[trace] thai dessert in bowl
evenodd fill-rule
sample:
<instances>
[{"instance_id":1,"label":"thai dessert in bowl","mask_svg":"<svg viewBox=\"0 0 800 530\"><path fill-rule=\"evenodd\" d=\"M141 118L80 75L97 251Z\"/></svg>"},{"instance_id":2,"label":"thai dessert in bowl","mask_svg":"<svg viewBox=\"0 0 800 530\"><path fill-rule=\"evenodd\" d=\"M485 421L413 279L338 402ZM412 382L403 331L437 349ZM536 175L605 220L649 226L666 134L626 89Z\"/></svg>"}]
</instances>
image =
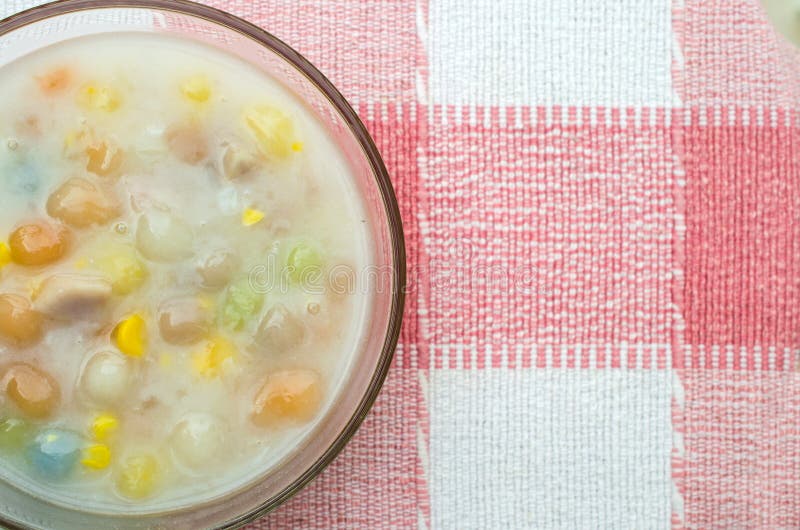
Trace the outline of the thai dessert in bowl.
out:
<instances>
[{"instance_id":1,"label":"thai dessert in bowl","mask_svg":"<svg viewBox=\"0 0 800 530\"><path fill-rule=\"evenodd\" d=\"M374 216L351 157L314 110L276 76L219 47L162 32L129 31L74 36L15 57L0 67L0 234L0 479L28 498L66 511L113 518L138 514L155 527L182 510L218 503L268 482L307 446L341 404L369 340L386 340L391 314L376 320L375 281L362 273L379 265ZM253 494L246 517L265 507ZM215 508L209 526L222 523L224 508ZM386 364L396 339L392 330L383 355ZM348 404L355 419L347 439L364 414ZM369 378L374 393L385 373ZM397 293L389 293L390 309L397 311Z\"/></svg>"}]
</instances>

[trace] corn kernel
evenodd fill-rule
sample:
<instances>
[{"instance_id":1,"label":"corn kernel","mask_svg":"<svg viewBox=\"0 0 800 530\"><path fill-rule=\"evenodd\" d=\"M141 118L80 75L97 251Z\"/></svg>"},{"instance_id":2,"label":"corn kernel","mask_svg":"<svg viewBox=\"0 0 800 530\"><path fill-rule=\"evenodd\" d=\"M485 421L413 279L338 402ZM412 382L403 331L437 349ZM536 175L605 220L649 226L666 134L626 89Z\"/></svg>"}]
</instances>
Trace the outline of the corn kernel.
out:
<instances>
[{"instance_id":1,"label":"corn kernel","mask_svg":"<svg viewBox=\"0 0 800 530\"><path fill-rule=\"evenodd\" d=\"M122 103L122 97L118 90L109 86L100 86L93 84L87 84L81 88L79 95L79 104L86 109L101 110L109 113L118 110Z\"/></svg>"},{"instance_id":2,"label":"corn kernel","mask_svg":"<svg viewBox=\"0 0 800 530\"><path fill-rule=\"evenodd\" d=\"M94 469L105 469L110 464L111 458L111 451L107 445L101 443L91 445L85 448L83 452L83 458L80 462L85 466Z\"/></svg>"},{"instance_id":3,"label":"corn kernel","mask_svg":"<svg viewBox=\"0 0 800 530\"><path fill-rule=\"evenodd\" d=\"M146 454L128 458L117 472L116 483L119 493L126 497L134 499L141 499L150 495L155 489L157 482L159 465L157 459L151 455Z\"/></svg>"},{"instance_id":4,"label":"corn kernel","mask_svg":"<svg viewBox=\"0 0 800 530\"><path fill-rule=\"evenodd\" d=\"M186 99L198 103L203 103L209 100L211 95L211 89L209 80L205 76L197 75L186 80L181 86L181 92Z\"/></svg>"},{"instance_id":5,"label":"corn kernel","mask_svg":"<svg viewBox=\"0 0 800 530\"><path fill-rule=\"evenodd\" d=\"M245 114L245 121L255 139L262 153L268 157L280 159L285 158L292 152L292 146L295 142L293 125L291 121L284 113L273 107L261 106L248 110Z\"/></svg>"},{"instance_id":6,"label":"corn kernel","mask_svg":"<svg viewBox=\"0 0 800 530\"><path fill-rule=\"evenodd\" d=\"M0 242L0 268L4 267L12 262L11 252L9 246L4 242Z\"/></svg>"},{"instance_id":7,"label":"corn kernel","mask_svg":"<svg viewBox=\"0 0 800 530\"><path fill-rule=\"evenodd\" d=\"M233 359L237 352L235 345L226 339L219 337L215 337L208 342L205 350L194 355L192 361L193 367L196 373L203 377L210 378L219 377L222 373L226 362Z\"/></svg>"},{"instance_id":8,"label":"corn kernel","mask_svg":"<svg viewBox=\"0 0 800 530\"><path fill-rule=\"evenodd\" d=\"M97 416L93 421L91 427L91 433L94 439L101 441L109 440L117 430L119 426L119 422L116 417L108 413L104 413Z\"/></svg>"},{"instance_id":9,"label":"corn kernel","mask_svg":"<svg viewBox=\"0 0 800 530\"><path fill-rule=\"evenodd\" d=\"M264 219L265 215L262 211L256 209L248 208L243 211L242 217L242 224L247 227L248 226L252 226L258 223Z\"/></svg>"},{"instance_id":10,"label":"corn kernel","mask_svg":"<svg viewBox=\"0 0 800 530\"><path fill-rule=\"evenodd\" d=\"M304 144L301 142L294 142L291 147L292 151L296 152L300 152L304 149Z\"/></svg>"},{"instance_id":11,"label":"corn kernel","mask_svg":"<svg viewBox=\"0 0 800 530\"><path fill-rule=\"evenodd\" d=\"M113 329L112 336L119 350L125 354L132 357L141 357L145 354L145 350L147 345L147 333L145 321L141 315L133 314L122 321Z\"/></svg>"}]
</instances>

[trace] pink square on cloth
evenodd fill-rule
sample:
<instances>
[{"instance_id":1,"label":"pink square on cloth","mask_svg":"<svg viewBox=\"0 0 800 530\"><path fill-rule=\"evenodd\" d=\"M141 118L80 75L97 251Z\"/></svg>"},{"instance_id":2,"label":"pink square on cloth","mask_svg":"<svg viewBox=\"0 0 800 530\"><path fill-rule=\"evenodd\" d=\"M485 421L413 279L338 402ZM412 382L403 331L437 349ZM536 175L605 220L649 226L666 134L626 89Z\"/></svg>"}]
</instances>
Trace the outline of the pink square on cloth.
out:
<instances>
[{"instance_id":1,"label":"pink square on cloth","mask_svg":"<svg viewBox=\"0 0 800 530\"><path fill-rule=\"evenodd\" d=\"M778 117L762 116L763 123L759 126L754 112L751 126L695 125L681 130L685 147L683 161L687 181L684 313L687 327L686 340L691 345L731 345L737 348L761 346L765 357L769 346L777 348L776 359L762 363L774 362L773 369L787 369L790 360L784 350L800 344L800 174L800 130L796 125L786 126L783 113ZM715 363L719 368L755 369L757 359L734 356L732 366L728 366L724 349Z\"/></svg>"},{"instance_id":2,"label":"pink square on cloth","mask_svg":"<svg viewBox=\"0 0 800 530\"><path fill-rule=\"evenodd\" d=\"M459 345L482 352L487 344L498 351L505 346L529 348L534 345L645 344L671 343L676 330L671 293L676 250L676 197L681 191L676 182L676 162L669 128L661 124L606 125L603 110L592 118L588 109L556 109L555 119L544 112L515 114L512 109L502 109L480 108L472 114L448 107L435 115L419 162L427 207L422 213L423 240L432 276L426 339L436 345ZM502 364L504 359L485 359L478 353L477 369Z\"/></svg>"}]
</instances>

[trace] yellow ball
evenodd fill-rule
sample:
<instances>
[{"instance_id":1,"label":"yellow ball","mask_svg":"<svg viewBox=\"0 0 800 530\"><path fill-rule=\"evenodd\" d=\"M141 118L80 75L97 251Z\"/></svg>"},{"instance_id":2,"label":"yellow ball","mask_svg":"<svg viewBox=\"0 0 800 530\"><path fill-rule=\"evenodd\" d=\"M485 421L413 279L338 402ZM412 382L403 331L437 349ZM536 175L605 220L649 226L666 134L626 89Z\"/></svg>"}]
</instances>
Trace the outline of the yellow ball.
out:
<instances>
[{"instance_id":1,"label":"yellow ball","mask_svg":"<svg viewBox=\"0 0 800 530\"><path fill-rule=\"evenodd\" d=\"M293 152L293 145L297 142L292 121L281 111L274 107L268 106L260 106L249 109L245 113L244 120L252 135L257 142L261 153L271 159L284 159Z\"/></svg>"},{"instance_id":2,"label":"yellow ball","mask_svg":"<svg viewBox=\"0 0 800 530\"><path fill-rule=\"evenodd\" d=\"M220 376L224 371L226 365L232 362L238 352L237 348L233 343L226 339L221 337L215 337L208 342L204 351L196 353L193 357L192 363L195 373L200 376L207 378L212 378Z\"/></svg>"},{"instance_id":3,"label":"yellow ball","mask_svg":"<svg viewBox=\"0 0 800 530\"><path fill-rule=\"evenodd\" d=\"M196 75L184 81L184 82L181 86L181 92L186 99L196 103L203 103L209 100L211 96L211 87L208 78L202 75Z\"/></svg>"},{"instance_id":4,"label":"yellow ball","mask_svg":"<svg viewBox=\"0 0 800 530\"><path fill-rule=\"evenodd\" d=\"M113 112L119 109L122 104L122 97L120 93L116 88L109 86L102 86L91 83L82 87L79 92L78 101L81 107L90 110L98 110L106 112Z\"/></svg>"},{"instance_id":5,"label":"yellow ball","mask_svg":"<svg viewBox=\"0 0 800 530\"><path fill-rule=\"evenodd\" d=\"M134 249L129 246L118 245L97 259L97 265L100 270L111 281L113 293L117 295L128 295L140 287L148 277L148 270L142 261L138 258Z\"/></svg>"},{"instance_id":6,"label":"yellow ball","mask_svg":"<svg viewBox=\"0 0 800 530\"><path fill-rule=\"evenodd\" d=\"M142 454L127 458L118 470L116 474L116 483L118 491L121 495L133 499L142 499L147 497L153 493L157 486L159 465L158 461L154 456L147 454Z\"/></svg>"}]
</instances>

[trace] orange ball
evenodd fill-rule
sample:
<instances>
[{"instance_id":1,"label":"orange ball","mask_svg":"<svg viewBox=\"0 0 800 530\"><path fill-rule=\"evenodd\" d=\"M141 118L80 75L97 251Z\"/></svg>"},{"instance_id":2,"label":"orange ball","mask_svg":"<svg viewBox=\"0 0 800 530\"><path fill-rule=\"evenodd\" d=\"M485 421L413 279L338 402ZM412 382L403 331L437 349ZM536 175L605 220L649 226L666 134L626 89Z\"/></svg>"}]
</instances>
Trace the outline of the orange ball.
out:
<instances>
[{"instance_id":1,"label":"orange ball","mask_svg":"<svg viewBox=\"0 0 800 530\"><path fill-rule=\"evenodd\" d=\"M0 335L16 345L30 344L37 341L42 336L43 319L41 314L32 308L31 304L25 297L14 294L0 294Z\"/></svg>"},{"instance_id":2,"label":"orange ball","mask_svg":"<svg viewBox=\"0 0 800 530\"><path fill-rule=\"evenodd\" d=\"M102 177L110 177L117 176L121 171L125 158L125 153L121 149L111 146L105 142L101 142L87 147L86 152L88 157L86 169L90 172L98 175Z\"/></svg>"},{"instance_id":3,"label":"orange ball","mask_svg":"<svg viewBox=\"0 0 800 530\"><path fill-rule=\"evenodd\" d=\"M75 177L69 179L50 195L47 202L47 211L49 215L60 220L69 225L76 227L85 227L96 224L100 225L108 223L119 214L119 206L114 198L86 179Z\"/></svg>"},{"instance_id":4,"label":"orange ball","mask_svg":"<svg viewBox=\"0 0 800 530\"><path fill-rule=\"evenodd\" d=\"M13 401L22 412L32 417L41 418L49 416L59 404L60 398L60 389L58 383L47 373L27 363L14 363L6 368L2 381L2 385L11 401Z\"/></svg>"},{"instance_id":5,"label":"orange ball","mask_svg":"<svg viewBox=\"0 0 800 530\"><path fill-rule=\"evenodd\" d=\"M49 264L58 260L66 253L69 243L69 234L66 228L40 220L18 226L11 234L9 238L9 244L12 260L21 265L33 266Z\"/></svg>"},{"instance_id":6,"label":"orange ball","mask_svg":"<svg viewBox=\"0 0 800 530\"><path fill-rule=\"evenodd\" d=\"M40 88L43 93L50 96L64 92L71 84L74 76L72 71L66 67L59 67L44 74L38 77L37 80Z\"/></svg>"},{"instance_id":7,"label":"orange ball","mask_svg":"<svg viewBox=\"0 0 800 530\"><path fill-rule=\"evenodd\" d=\"M252 420L256 425L264 427L280 422L290 422L295 423L309 421L314 417L319 409L322 399L321 381L319 375L311 369L294 369L276 372L270 375L255 396L252 414Z\"/></svg>"}]
</instances>

